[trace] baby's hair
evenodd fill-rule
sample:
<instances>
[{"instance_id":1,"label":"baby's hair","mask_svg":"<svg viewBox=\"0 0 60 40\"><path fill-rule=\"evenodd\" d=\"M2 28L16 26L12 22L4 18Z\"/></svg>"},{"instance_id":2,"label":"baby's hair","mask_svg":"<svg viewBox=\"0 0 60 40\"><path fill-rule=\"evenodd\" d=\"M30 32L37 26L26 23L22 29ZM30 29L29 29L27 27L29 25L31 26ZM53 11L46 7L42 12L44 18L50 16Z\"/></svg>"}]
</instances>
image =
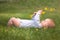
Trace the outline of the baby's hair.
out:
<instances>
[{"instance_id":1,"label":"baby's hair","mask_svg":"<svg viewBox=\"0 0 60 40\"><path fill-rule=\"evenodd\" d=\"M55 25L54 21L51 19L45 19L50 21L48 25L48 27L54 27Z\"/></svg>"}]
</instances>

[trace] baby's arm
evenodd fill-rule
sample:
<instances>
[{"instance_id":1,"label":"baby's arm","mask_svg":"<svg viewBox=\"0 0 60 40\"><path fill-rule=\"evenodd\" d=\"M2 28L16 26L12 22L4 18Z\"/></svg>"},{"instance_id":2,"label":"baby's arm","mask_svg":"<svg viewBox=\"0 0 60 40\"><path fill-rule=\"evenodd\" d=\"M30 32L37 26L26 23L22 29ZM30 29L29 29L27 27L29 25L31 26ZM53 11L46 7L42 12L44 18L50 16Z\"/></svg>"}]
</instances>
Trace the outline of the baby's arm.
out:
<instances>
[{"instance_id":1,"label":"baby's arm","mask_svg":"<svg viewBox=\"0 0 60 40\"><path fill-rule=\"evenodd\" d=\"M41 15L42 14L42 10L37 11L39 12L34 12L33 16L31 17L34 17L38 15Z\"/></svg>"},{"instance_id":2,"label":"baby's arm","mask_svg":"<svg viewBox=\"0 0 60 40\"><path fill-rule=\"evenodd\" d=\"M39 11L35 12L36 13L34 17L33 16L34 23L35 21L36 26L41 27L40 18L41 13L42 15L42 10L37 10Z\"/></svg>"}]
</instances>

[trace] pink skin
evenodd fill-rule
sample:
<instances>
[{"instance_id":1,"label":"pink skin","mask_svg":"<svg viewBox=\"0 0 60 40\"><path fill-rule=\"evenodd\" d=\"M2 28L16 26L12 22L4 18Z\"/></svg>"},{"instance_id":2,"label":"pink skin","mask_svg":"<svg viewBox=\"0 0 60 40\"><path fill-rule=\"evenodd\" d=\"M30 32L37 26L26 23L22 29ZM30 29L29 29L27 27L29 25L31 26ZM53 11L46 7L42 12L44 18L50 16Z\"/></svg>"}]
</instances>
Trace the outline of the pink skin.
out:
<instances>
[{"instance_id":1,"label":"pink skin","mask_svg":"<svg viewBox=\"0 0 60 40\"><path fill-rule=\"evenodd\" d=\"M42 14L42 11L44 10L38 10L38 12L34 12L33 16L32 17L36 15L36 13L41 13L38 15Z\"/></svg>"},{"instance_id":2,"label":"pink skin","mask_svg":"<svg viewBox=\"0 0 60 40\"><path fill-rule=\"evenodd\" d=\"M42 10L38 10L38 12L36 12L42 14Z\"/></svg>"},{"instance_id":3,"label":"pink skin","mask_svg":"<svg viewBox=\"0 0 60 40\"><path fill-rule=\"evenodd\" d=\"M18 27L20 23L18 18L12 17L8 22L8 26L12 26L13 25Z\"/></svg>"},{"instance_id":4,"label":"pink skin","mask_svg":"<svg viewBox=\"0 0 60 40\"><path fill-rule=\"evenodd\" d=\"M48 26L48 22L46 22L45 20L40 23L44 26Z\"/></svg>"},{"instance_id":5,"label":"pink skin","mask_svg":"<svg viewBox=\"0 0 60 40\"><path fill-rule=\"evenodd\" d=\"M42 11L44 10L38 10L39 13L42 14ZM35 15L37 12L34 12Z\"/></svg>"},{"instance_id":6,"label":"pink skin","mask_svg":"<svg viewBox=\"0 0 60 40\"><path fill-rule=\"evenodd\" d=\"M54 27L55 26L54 22L50 19L45 19L45 20L41 22L42 26L47 28L50 27Z\"/></svg>"}]
</instances>

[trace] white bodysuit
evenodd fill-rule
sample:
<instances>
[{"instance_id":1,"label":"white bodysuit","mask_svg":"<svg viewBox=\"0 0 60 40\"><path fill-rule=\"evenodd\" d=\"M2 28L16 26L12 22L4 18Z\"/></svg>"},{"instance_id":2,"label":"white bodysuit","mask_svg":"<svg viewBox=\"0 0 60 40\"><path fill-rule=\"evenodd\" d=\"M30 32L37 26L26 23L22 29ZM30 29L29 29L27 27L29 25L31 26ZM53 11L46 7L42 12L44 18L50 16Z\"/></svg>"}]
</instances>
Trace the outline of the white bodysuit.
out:
<instances>
[{"instance_id":1,"label":"white bodysuit","mask_svg":"<svg viewBox=\"0 0 60 40\"><path fill-rule=\"evenodd\" d=\"M31 20L20 19L20 21L19 19L20 23L19 27L30 27L41 28L42 26L40 22L40 13L38 12L35 14L34 14Z\"/></svg>"}]
</instances>

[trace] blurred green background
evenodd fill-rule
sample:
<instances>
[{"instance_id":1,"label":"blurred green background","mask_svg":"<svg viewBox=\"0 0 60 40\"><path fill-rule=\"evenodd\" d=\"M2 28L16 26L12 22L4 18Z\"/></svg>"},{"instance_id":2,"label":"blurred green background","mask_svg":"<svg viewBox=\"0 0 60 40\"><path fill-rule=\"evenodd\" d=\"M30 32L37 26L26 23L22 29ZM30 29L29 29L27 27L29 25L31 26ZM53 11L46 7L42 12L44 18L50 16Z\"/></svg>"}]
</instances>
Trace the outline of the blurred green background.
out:
<instances>
[{"instance_id":1,"label":"blurred green background","mask_svg":"<svg viewBox=\"0 0 60 40\"><path fill-rule=\"evenodd\" d=\"M60 1L60 0L0 0L0 40L60 40L60 3L59 5ZM50 18L54 20L55 24L55 28L50 28L46 29L40 28L17 28L13 26L9 28L8 29L7 23L10 18L14 16L15 17L26 19L31 19L31 17L30 17L33 13L34 12L39 10L40 9L44 10L45 14L42 14L41 16L41 20L43 20L47 18ZM55 10L52 10L53 9Z\"/></svg>"}]
</instances>

